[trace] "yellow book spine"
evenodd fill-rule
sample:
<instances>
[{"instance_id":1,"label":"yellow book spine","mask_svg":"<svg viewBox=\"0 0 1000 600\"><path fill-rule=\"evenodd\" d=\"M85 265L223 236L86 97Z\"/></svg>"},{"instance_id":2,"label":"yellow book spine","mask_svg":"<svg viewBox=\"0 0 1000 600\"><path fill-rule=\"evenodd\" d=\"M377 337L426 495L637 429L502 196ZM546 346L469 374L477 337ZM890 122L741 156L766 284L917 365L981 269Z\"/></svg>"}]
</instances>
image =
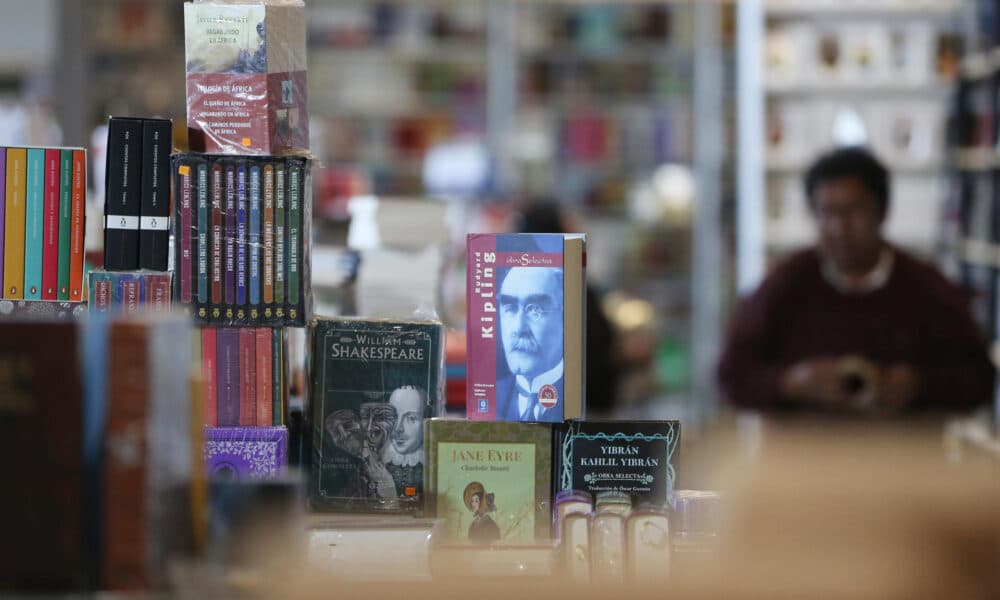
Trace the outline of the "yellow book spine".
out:
<instances>
[{"instance_id":1,"label":"yellow book spine","mask_svg":"<svg viewBox=\"0 0 1000 600\"><path fill-rule=\"evenodd\" d=\"M24 148L9 148L6 153L5 210L3 273L3 299L20 299L24 298L25 218L26 168L27 154Z\"/></svg>"}]
</instances>

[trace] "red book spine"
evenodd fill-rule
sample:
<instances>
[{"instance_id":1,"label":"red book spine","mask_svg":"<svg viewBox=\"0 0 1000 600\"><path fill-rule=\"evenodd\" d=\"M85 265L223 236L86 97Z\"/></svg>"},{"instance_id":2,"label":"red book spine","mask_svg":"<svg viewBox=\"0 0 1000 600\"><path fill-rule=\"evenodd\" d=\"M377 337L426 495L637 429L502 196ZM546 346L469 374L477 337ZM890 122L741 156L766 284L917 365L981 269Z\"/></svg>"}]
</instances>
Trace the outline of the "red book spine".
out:
<instances>
[{"instance_id":1,"label":"red book spine","mask_svg":"<svg viewBox=\"0 0 1000 600\"><path fill-rule=\"evenodd\" d=\"M217 389L216 328L207 327L202 330L202 371L205 388L204 404L205 408L205 425L214 427L218 426L217 405Z\"/></svg>"},{"instance_id":2,"label":"red book spine","mask_svg":"<svg viewBox=\"0 0 1000 600\"><path fill-rule=\"evenodd\" d=\"M169 312L170 308L171 292L170 275L165 274L145 274L143 278L146 286L144 298L145 310L153 313Z\"/></svg>"},{"instance_id":3,"label":"red book spine","mask_svg":"<svg viewBox=\"0 0 1000 600\"><path fill-rule=\"evenodd\" d=\"M255 426L271 426L273 420L272 407L272 329L266 328L256 328L256 370L257 414Z\"/></svg>"},{"instance_id":4,"label":"red book spine","mask_svg":"<svg viewBox=\"0 0 1000 600\"><path fill-rule=\"evenodd\" d=\"M59 221L59 203L61 150L45 150L44 217L43 258L42 289L42 300L58 300Z\"/></svg>"},{"instance_id":5,"label":"red book spine","mask_svg":"<svg viewBox=\"0 0 1000 600\"><path fill-rule=\"evenodd\" d=\"M256 337L253 328L244 328L239 330L240 379L239 386L240 415L239 426L254 426L256 418Z\"/></svg>"},{"instance_id":6,"label":"red book spine","mask_svg":"<svg viewBox=\"0 0 1000 600\"><path fill-rule=\"evenodd\" d=\"M73 177L71 203L72 207L71 222L70 285L70 301L80 301L82 297L82 291L84 259L84 235L86 176L86 154L82 151L73 151Z\"/></svg>"}]
</instances>

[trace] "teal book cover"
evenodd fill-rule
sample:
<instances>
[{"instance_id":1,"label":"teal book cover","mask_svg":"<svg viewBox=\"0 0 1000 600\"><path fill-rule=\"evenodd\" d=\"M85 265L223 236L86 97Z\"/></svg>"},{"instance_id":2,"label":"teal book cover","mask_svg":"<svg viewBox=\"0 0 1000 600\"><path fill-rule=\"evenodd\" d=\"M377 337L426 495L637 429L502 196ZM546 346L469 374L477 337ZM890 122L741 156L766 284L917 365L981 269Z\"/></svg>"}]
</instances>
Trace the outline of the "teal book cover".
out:
<instances>
[{"instance_id":1,"label":"teal book cover","mask_svg":"<svg viewBox=\"0 0 1000 600\"><path fill-rule=\"evenodd\" d=\"M69 301L71 245L72 211L73 150L61 150L60 175L58 242L58 300Z\"/></svg>"},{"instance_id":2,"label":"teal book cover","mask_svg":"<svg viewBox=\"0 0 1000 600\"><path fill-rule=\"evenodd\" d=\"M453 544L488 545L531 545L551 538L552 480L552 425L546 424L510 422L477 422L449 419L431 419L424 424L427 443L426 513L438 517L445 542Z\"/></svg>"},{"instance_id":3,"label":"teal book cover","mask_svg":"<svg viewBox=\"0 0 1000 600\"><path fill-rule=\"evenodd\" d=\"M42 290L44 233L44 184L45 180L44 161L44 149L30 147L27 151L26 200L24 294L24 299L42 299Z\"/></svg>"}]
</instances>

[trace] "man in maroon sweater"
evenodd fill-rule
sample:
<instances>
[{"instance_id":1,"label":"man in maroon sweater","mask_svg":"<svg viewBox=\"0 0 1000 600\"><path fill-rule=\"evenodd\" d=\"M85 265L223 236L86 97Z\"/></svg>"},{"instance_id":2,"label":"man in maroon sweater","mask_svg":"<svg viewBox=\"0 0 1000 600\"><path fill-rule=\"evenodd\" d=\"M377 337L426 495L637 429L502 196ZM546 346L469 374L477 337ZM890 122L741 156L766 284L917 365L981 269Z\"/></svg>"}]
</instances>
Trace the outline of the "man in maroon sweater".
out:
<instances>
[{"instance_id":1,"label":"man in maroon sweater","mask_svg":"<svg viewBox=\"0 0 1000 600\"><path fill-rule=\"evenodd\" d=\"M819 231L818 246L794 254L773 269L759 289L738 306L718 371L723 391L731 403L744 408L884 414L964 410L990 402L993 392L994 371L984 339L972 319L965 294L930 266L886 243L880 232L888 210L889 180L886 170L866 149L850 148L835 151L819 159L806 174L806 194Z\"/></svg>"}]
</instances>

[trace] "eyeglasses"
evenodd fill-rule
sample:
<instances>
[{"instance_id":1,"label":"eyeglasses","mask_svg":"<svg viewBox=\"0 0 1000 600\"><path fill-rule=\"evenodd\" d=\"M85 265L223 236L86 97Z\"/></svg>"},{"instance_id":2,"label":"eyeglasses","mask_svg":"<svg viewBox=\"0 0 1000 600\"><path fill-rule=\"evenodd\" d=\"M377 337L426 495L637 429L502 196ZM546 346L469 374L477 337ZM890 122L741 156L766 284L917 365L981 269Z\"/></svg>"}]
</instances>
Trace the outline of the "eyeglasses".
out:
<instances>
[{"instance_id":1,"label":"eyeglasses","mask_svg":"<svg viewBox=\"0 0 1000 600\"><path fill-rule=\"evenodd\" d=\"M531 322L537 322L557 309L551 299L547 298L538 298L530 299L522 304L518 299L507 297L501 297L501 311L503 316L513 318L522 310Z\"/></svg>"}]
</instances>

